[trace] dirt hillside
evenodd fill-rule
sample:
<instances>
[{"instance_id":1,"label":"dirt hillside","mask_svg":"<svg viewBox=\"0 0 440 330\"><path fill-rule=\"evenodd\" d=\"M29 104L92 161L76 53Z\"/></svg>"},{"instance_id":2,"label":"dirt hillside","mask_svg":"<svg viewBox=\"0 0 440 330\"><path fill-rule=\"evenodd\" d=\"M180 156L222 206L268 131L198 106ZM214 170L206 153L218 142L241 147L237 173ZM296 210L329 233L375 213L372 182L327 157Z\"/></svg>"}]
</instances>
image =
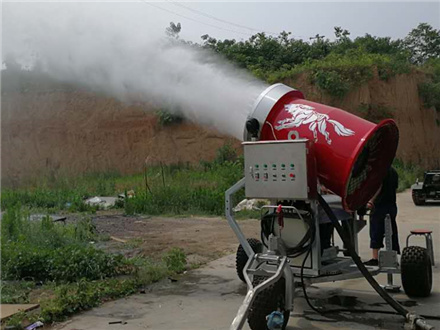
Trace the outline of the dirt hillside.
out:
<instances>
[{"instance_id":1,"label":"dirt hillside","mask_svg":"<svg viewBox=\"0 0 440 330\"><path fill-rule=\"evenodd\" d=\"M77 91L55 91L38 93L28 92L23 93L9 92L2 95L2 184L14 184L24 179L42 175L68 175L89 172L118 171L122 173L136 173L141 171L146 160L150 163L157 163L161 161L167 164L182 162L197 163L201 160L211 160L215 157L217 149L230 139L213 130L186 122L182 124L163 127L159 124L151 108L143 106L127 106L113 99ZM231 142L238 147L238 141Z\"/></svg>"},{"instance_id":2,"label":"dirt hillside","mask_svg":"<svg viewBox=\"0 0 440 330\"><path fill-rule=\"evenodd\" d=\"M2 184L15 184L26 178L42 175L68 175L86 172L116 170L122 173L140 172L145 161L171 163L186 162L197 163L201 160L210 160L214 158L216 150L229 139L210 128L205 128L186 122L182 124L165 127L160 126L151 109L143 105L127 106L113 99L88 92L66 88L39 88L33 89L2 89L1 140ZM286 83L303 91L308 99L332 105L359 114L361 104L381 105L391 110L399 126L401 134L398 156L403 159L426 167L440 167L440 116L432 109L424 109L417 93L417 85L424 77L416 73L409 75L401 75L384 82L377 78L351 92L342 100L335 100L323 94L304 77ZM240 142L233 140L234 145L238 147Z\"/></svg>"}]
</instances>

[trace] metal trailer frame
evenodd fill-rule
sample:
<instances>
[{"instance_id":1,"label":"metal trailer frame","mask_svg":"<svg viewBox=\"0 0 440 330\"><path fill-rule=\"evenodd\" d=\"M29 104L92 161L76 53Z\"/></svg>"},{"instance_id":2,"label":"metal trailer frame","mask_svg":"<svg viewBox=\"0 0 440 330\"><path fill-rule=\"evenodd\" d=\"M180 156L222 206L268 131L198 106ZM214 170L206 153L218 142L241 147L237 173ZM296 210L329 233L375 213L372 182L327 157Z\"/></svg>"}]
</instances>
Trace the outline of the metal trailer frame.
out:
<instances>
[{"instance_id":1,"label":"metal trailer frame","mask_svg":"<svg viewBox=\"0 0 440 330\"><path fill-rule=\"evenodd\" d=\"M245 322L250 308L257 295L263 290L275 283L284 275L285 281L285 311L291 311L293 307L294 292L295 284L301 281L300 273L302 269L292 265L290 260L286 255L285 249L282 238L273 235L269 237L267 252L255 254L234 217L232 197L236 192L245 187L245 178L242 178L225 192L225 212L228 223L234 232L248 257L243 273L248 289L245 299L231 325L230 330L241 329ZM311 269L303 269L304 284L309 285L313 283L319 283L337 281L363 277L350 257L337 257L337 261L323 267L321 263L319 221L317 209L317 201L311 200L311 206L316 227L314 245L312 249L315 253ZM391 250L391 224L389 216L387 216L385 233L386 241L386 249L380 252L380 265L367 267L371 274L388 273L388 284L383 288L393 291L401 289L393 284L393 274L400 273L396 252ZM254 287L250 276L256 275L265 276L266 280ZM357 223L356 219L353 223L353 244L358 252L357 230ZM277 206L272 205L265 208L276 208ZM298 210L291 206L282 206L288 208Z\"/></svg>"}]
</instances>

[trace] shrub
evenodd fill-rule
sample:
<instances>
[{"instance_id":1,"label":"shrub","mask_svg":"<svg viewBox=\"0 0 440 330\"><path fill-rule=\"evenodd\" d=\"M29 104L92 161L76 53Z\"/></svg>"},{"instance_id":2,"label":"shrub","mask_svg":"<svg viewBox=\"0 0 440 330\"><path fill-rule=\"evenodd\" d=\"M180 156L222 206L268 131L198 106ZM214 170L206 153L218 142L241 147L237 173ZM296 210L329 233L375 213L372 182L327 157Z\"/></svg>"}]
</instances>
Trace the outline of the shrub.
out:
<instances>
[{"instance_id":1,"label":"shrub","mask_svg":"<svg viewBox=\"0 0 440 330\"><path fill-rule=\"evenodd\" d=\"M393 111L385 106L381 105L371 104L361 104L358 108L358 110L363 118L372 122L377 123L385 119L391 118L395 117Z\"/></svg>"},{"instance_id":2,"label":"shrub","mask_svg":"<svg viewBox=\"0 0 440 330\"><path fill-rule=\"evenodd\" d=\"M174 124L178 124L182 122L184 118L180 115L175 113L171 113L165 110L160 110L156 112L157 118L158 116L158 121L161 126L169 126Z\"/></svg>"},{"instance_id":3,"label":"shrub","mask_svg":"<svg viewBox=\"0 0 440 330\"><path fill-rule=\"evenodd\" d=\"M418 88L419 94L426 108L429 108L433 107L437 112L440 112L440 82L436 83L432 82L424 82L419 84Z\"/></svg>"},{"instance_id":4,"label":"shrub","mask_svg":"<svg viewBox=\"0 0 440 330\"><path fill-rule=\"evenodd\" d=\"M411 72L411 66L407 56L402 54L398 54L394 56L381 56L376 57L375 64L377 68L379 79L386 81L396 75L401 74L407 74Z\"/></svg>"},{"instance_id":5,"label":"shrub","mask_svg":"<svg viewBox=\"0 0 440 330\"><path fill-rule=\"evenodd\" d=\"M432 59L426 62L422 69L427 75L428 79L424 82L420 83L418 87L419 95L423 102L425 107L429 108L433 107L437 112L440 112L440 58L435 58L437 59Z\"/></svg>"},{"instance_id":6,"label":"shrub","mask_svg":"<svg viewBox=\"0 0 440 330\"><path fill-rule=\"evenodd\" d=\"M349 91L351 87L351 83L349 79L347 79L339 72L331 70L319 70L314 73L312 80L320 89L325 91L329 93L330 95L341 98Z\"/></svg>"},{"instance_id":7,"label":"shrub","mask_svg":"<svg viewBox=\"0 0 440 330\"><path fill-rule=\"evenodd\" d=\"M130 267L127 267L127 263L124 259L123 256L108 254L91 246L68 246L57 249L45 249L21 242L10 242L7 244L2 244L2 273L4 279L15 280L30 279L43 282L51 281L62 282L73 282L83 278L90 280L100 279L126 273L130 271Z\"/></svg>"},{"instance_id":8,"label":"shrub","mask_svg":"<svg viewBox=\"0 0 440 330\"><path fill-rule=\"evenodd\" d=\"M221 147L217 150L216 154L216 158L214 159L214 163L221 165L222 165L226 162L233 162L237 160L238 158L237 152L232 146L229 142L227 142Z\"/></svg>"},{"instance_id":9,"label":"shrub","mask_svg":"<svg viewBox=\"0 0 440 330\"><path fill-rule=\"evenodd\" d=\"M380 79L387 80L397 74L407 73L411 71L411 66L406 56L399 54L375 54L367 53L362 49L351 49L344 53L332 53L323 59L311 61L307 61L300 65L295 66L292 70L284 70L270 75L270 81L273 82L288 78L294 79L299 73L307 73L311 80L311 83L315 84L323 91L334 97L341 98L346 95L349 91L374 77L374 73L376 69Z\"/></svg>"}]
</instances>

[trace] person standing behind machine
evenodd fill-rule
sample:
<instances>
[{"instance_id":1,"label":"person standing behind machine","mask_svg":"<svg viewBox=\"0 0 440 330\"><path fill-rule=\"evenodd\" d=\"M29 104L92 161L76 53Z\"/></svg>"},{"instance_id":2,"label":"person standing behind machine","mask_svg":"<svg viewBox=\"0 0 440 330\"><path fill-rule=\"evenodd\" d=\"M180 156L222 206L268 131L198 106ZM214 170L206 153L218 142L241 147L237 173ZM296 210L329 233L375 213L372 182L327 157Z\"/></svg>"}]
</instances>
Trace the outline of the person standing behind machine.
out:
<instances>
[{"instance_id":1,"label":"person standing behind machine","mask_svg":"<svg viewBox=\"0 0 440 330\"><path fill-rule=\"evenodd\" d=\"M396 171L392 166L388 170L381 187L374 197L368 202L367 207L371 210L370 225L370 247L372 250L372 259L364 263L366 266L378 266L378 260L379 250L384 247L383 243L385 232L385 219L388 213L390 215L392 228L392 249L400 255L400 249L398 237L398 232L396 220L397 213L396 192L398 185L398 175Z\"/></svg>"}]
</instances>

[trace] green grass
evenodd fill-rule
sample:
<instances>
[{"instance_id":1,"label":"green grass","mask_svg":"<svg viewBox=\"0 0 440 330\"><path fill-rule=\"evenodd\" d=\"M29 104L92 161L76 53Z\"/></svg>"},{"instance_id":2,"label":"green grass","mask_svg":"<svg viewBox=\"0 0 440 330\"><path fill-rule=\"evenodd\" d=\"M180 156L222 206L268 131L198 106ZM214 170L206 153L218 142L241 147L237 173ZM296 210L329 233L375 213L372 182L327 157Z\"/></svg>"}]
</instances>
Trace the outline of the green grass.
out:
<instances>
[{"instance_id":1,"label":"green grass","mask_svg":"<svg viewBox=\"0 0 440 330\"><path fill-rule=\"evenodd\" d=\"M129 261L121 255L108 254L96 248L90 243L96 238L93 226L90 219L83 219L72 225L55 224L50 217L45 217L40 221L31 221L28 213L20 207L16 206L8 209L2 217L1 226L1 257L2 279L7 280L19 280L30 279L34 281L47 282L51 281L60 282L72 282L81 279L95 280L130 273Z\"/></svg>"},{"instance_id":2,"label":"green grass","mask_svg":"<svg viewBox=\"0 0 440 330\"><path fill-rule=\"evenodd\" d=\"M12 187L2 187L1 196L1 206L3 210L11 207L18 203L24 206L36 209L41 209L49 211L58 211L63 210L71 212L94 212L98 208L84 204L84 199L95 196L110 196L115 194L117 190L116 183L116 179L122 177L116 173L91 173L75 177L62 177L56 178L44 177L28 182L21 187L16 188Z\"/></svg>"},{"instance_id":3,"label":"green grass","mask_svg":"<svg viewBox=\"0 0 440 330\"><path fill-rule=\"evenodd\" d=\"M167 276L182 272L186 269L186 256L181 250L172 249L163 256L164 261L155 262L144 258L136 258L131 260L132 264L136 266L132 275L128 277L119 277L96 280L87 280L83 278L71 283L49 283L37 286L35 282L26 281L18 282L2 282L2 292L1 303L33 303L38 302L40 306L40 312L33 314L21 313L6 323L10 325L21 325L26 319L29 324L33 321L40 320L47 324L57 321L62 321L71 315L98 306L103 302L127 296L136 292L143 287ZM30 296L33 291L39 293L35 301L30 300Z\"/></svg>"},{"instance_id":4,"label":"green grass","mask_svg":"<svg viewBox=\"0 0 440 330\"><path fill-rule=\"evenodd\" d=\"M32 281L12 281L6 282L3 280L0 285L1 289L1 303L6 304L18 304L29 303L29 295L32 290L36 287L36 283Z\"/></svg>"},{"instance_id":5,"label":"green grass","mask_svg":"<svg viewBox=\"0 0 440 330\"><path fill-rule=\"evenodd\" d=\"M107 253L95 247L93 243L99 239L90 220L86 217L74 224L64 224L54 223L48 216L39 221L30 219L28 210L17 205L7 209L2 218L1 225L1 260L2 278L1 287L2 293L0 303L39 303L41 307L40 312L31 314L20 313L6 322L10 325L21 325L25 320L30 321L40 320L46 323L63 320L69 315L97 306L104 301L121 297L134 293L141 287L158 280L168 275L183 272L186 268L186 257L182 249L172 248L164 254L161 260L152 260L141 257L128 259L122 255Z\"/></svg>"},{"instance_id":6,"label":"green grass","mask_svg":"<svg viewBox=\"0 0 440 330\"><path fill-rule=\"evenodd\" d=\"M165 254L162 259L166 265L169 270L176 273L180 273L184 271L186 268L187 261L186 260L186 256L183 250L179 248L173 248Z\"/></svg>"},{"instance_id":7,"label":"green grass","mask_svg":"<svg viewBox=\"0 0 440 330\"><path fill-rule=\"evenodd\" d=\"M14 189L10 188L2 188L1 209L8 209L17 204L46 212L93 212L98 209L84 204L84 199L94 196L114 196L132 190L136 195L132 198L126 198L126 202L116 206L124 207L126 214L142 213L155 215L164 214L189 214L224 215L224 192L243 176L243 164L242 159L238 157L235 150L228 143L219 149L215 160L211 162L201 161L198 166L191 166L187 164L178 164L166 166L153 166L145 168L144 172L135 175L123 176L117 173L99 174L90 174L72 178L61 178L55 181L45 180L34 182L29 186ZM242 193L237 196L238 201L243 197Z\"/></svg>"},{"instance_id":8,"label":"green grass","mask_svg":"<svg viewBox=\"0 0 440 330\"><path fill-rule=\"evenodd\" d=\"M216 161L210 162L202 162L197 166L191 166L187 164L181 164L166 166L158 166L146 168L144 173L140 174L124 176L115 173L107 174L86 175L78 178L63 179L58 182L48 183L38 188L2 189L2 208L8 210L18 203L32 209L39 208L44 212L65 211L86 211L97 210L84 205L82 196L107 195L116 195L133 189L135 196L127 199L120 205L127 215L138 214L163 215L172 216L203 215L224 216L224 192L243 176L243 161L228 144L219 151ZM423 171L416 166L396 160L395 164L401 178L400 190L407 188L415 181L416 177L422 178ZM392 110L381 105L364 105L359 109L367 119L377 122L384 118L391 116ZM238 212L237 218L258 218L258 212ZM240 191L235 197L236 203L244 198L244 192ZM66 209L65 204L72 200L71 196L78 201ZM56 243L58 235L51 238ZM27 234L30 239L36 235Z\"/></svg>"}]
</instances>

